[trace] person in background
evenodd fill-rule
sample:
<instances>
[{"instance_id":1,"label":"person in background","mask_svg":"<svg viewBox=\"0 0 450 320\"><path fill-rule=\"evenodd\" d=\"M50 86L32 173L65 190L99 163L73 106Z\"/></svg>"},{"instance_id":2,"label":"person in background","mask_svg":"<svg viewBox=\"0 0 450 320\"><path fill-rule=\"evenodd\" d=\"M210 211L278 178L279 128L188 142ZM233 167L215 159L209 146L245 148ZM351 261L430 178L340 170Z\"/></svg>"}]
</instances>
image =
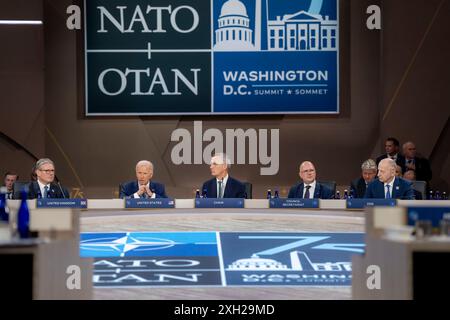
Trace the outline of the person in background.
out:
<instances>
[{"instance_id":1,"label":"person in background","mask_svg":"<svg viewBox=\"0 0 450 320\"><path fill-rule=\"evenodd\" d=\"M407 170L403 175L403 179L413 182L416 181L416 175L414 170ZM413 189L415 198L417 200L423 200L423 198L422 193L415 189Z\"/></svg>"},{"instance_id":2,"label":"person in background","mask_svg":"<svg viewBox=\"0 0 450 320\"><path fill-rule=\"evenodd\" d=\"M416 147L413 142L410 141L403 144L403 152L405 159L404 165L406 169L405 172L408 170L412 170L415 171L417 181L418 180L427 182L427 186L432 178L432 173L429 161L425 158L417 157Z\"/></svg>"},{"instance_id":3,"label":"person in background","mask_svg":"<svg viewBox=\"0 0 450 320\"><path fill-rule=\"evenodd\" d=\"M404 156L400 153L399 148L400 150L400 145L399 140L393 137L390 137L385 140L385 149L386 153L377 157L376 162L377 166L379 164L381 160L388 158L393 159L402 169L402 174L405 170L405 161Z\"/></svg>"},{"instance_id":4,"label":"person in background","mask_svg":"<svg viewBox=\"0 0 450 320\"><path fill-rule=\"evenodd\" d=\"M368 184L376 178L377 172L377 167L376 162L372 159L367 159L362 163L361 168L361 177L352 181L350 185L350 193L356 198L363 198Z\"/></svg>"},{"instance_id":5,"label":"person in background","mask_svg":"<svg viewBox=\"0 0 450 320\"><path fill-rule=\"evenodd\" d=\"M6 199L13 199L13 188L14 184L18 179L19 177L17 173L8 171L8 172L5 173L4 178L4 185L6 188Z\"/></svg>"}]
</instances>

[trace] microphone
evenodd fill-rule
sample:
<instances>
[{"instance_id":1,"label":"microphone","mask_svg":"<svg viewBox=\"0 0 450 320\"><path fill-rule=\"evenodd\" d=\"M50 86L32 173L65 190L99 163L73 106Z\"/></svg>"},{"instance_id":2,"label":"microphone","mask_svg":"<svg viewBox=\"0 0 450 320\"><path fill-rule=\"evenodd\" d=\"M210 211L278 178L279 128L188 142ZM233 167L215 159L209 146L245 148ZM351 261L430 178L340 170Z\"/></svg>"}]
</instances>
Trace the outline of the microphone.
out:
<instances>
[{"instance_id":1,"label":"microphone","mask_svg":"<svg viewBox=\"0 0 450 320\"><path fill-rule=\"evenodd\" d=\"M66 196L63 189L62 188L61 183L60 185L59 179L57 183L62 194L64 199L66 198Z\"/></svg>"}]
</instances>

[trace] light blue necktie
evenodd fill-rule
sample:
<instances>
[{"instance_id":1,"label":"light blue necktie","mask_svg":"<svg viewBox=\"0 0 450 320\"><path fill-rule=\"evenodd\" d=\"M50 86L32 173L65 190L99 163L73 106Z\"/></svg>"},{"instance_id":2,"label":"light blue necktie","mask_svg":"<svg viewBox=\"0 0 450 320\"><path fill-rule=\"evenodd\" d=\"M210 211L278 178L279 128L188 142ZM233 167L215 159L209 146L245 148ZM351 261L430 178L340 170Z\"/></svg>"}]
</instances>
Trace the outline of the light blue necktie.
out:
<instances>
[{"instance_id":1,"label":"light blue necktie","mask_svg":"<svg viewBox=\"0 0 450 320\"><path fill-rule=\"evenodd\" d=\"M390 184L386 185L387 190L386 193L385 198L387 199L391 199L390 189L390 185L388 185Z\"/></svg>"},{"instance_id":2,"label":"light blue necktie","mask_svg":"<svg viewBox=\"0 0 450 320\"><path fill-rule=\"evenodd\" d=\"M49 188L46 184L46 186L44 186L44 193L43 198L47 198L48 196L48 192Z\"/></svg>"}]
</instances>

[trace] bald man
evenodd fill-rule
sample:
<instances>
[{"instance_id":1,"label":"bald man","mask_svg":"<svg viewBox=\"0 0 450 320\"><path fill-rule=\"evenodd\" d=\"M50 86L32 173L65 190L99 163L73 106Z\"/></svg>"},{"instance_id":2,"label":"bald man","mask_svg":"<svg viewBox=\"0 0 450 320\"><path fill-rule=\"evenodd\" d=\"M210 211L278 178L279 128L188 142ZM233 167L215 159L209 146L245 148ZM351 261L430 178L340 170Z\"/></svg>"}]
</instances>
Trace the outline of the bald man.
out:
<instances>
[{"instance_id":1,"label":"bald man","mask_svg":"<svg viewBox=\"0 0 450 320\"><path fill-rule=\"evenodd\" d=\"M414 192L412 188L412 183L399 177L396 177L396 162L391 159L388 158L381 160L378 166L378 179L377 179L368 184L364 198L391 199L407 199L411 200L414 199Z\"/></svg>"},{"instance_id":2,"label":"bald man","mask_svg":"<svg viewBox=\"0 0 450 320\"><path fill-rule=\"evenodd\" d=\"M331 199L333 196L333 191L316 181L316 171L314 166L312 162L308 161L305 161L299 165L299 175L302 181L303 182L298 183L291 188L288 195L288 198L298 198L311 199L315 198L326 199Z\"/></svg>"},{"instance_id":3,"label":"bald man","mask_svg":"<svg viewBox=\"0 0 450 320\"><path fill-rule=\"evenodd\" d=\"M405 157L405 165L406 169L405 172L409 170L414 170L416 174L416 179L420 181L424 181L429 182L432 178L432 173L429 161L424 158L417 157L416 147L413 142L410 141L403 144L403 153Z\"/></svg>"},{"instance_id":4,"label":"bald man","mask_svg":"<svg viewBox=\"0 0 450 320\"><path fill-rule=\"evenodd\" d=\"M152 181L150 180L153 176L153 165L150 161L142 160L137 163L135 168L137 180L122 184L120 190L119 198L168 198L165 192L165 188L163 184Z\"/></svg>"}]
</instances>

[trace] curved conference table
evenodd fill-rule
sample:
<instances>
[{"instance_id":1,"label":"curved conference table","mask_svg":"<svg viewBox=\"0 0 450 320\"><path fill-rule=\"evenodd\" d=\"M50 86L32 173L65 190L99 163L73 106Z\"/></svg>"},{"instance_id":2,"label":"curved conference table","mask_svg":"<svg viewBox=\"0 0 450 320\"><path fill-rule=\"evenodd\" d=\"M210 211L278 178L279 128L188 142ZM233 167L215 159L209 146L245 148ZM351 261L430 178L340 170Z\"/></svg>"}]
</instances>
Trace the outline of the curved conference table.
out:
<instances>
[{"instance_id":1,"label":"curved conference table","mask_svg":"<svg viewBox=\"0 0 450 320\"><path fill-rule=\"evenodd\" d=\"M175 208L125 209L125 201L121 199L87 199L87 209L81 209L80 222L80 232L85 233L97 232L101 233L134 232L197 232L201 231L210 232L291 232L306 233L310 232L325 233L365 233L365 210L346 209L346 200L319 200L319 208L314 209L302 208L269 208L269 199L253 199L245 200L245 208L194 208L195 199L175 199ZM193 287L181 286L173 287L152 286L148 287L94 287L93 299L190 299L194 300L259 299L352 299L352 286L224 286L215 286ZM407 201L398 200L396 205L401 207L416 206L430 206L434 201ZM36 200L27 200L31 209L36 207ZM20 205L18 200L13 200L16 206ZM445 201L448 206L450 201Z\"/></svg>"},{"instance_id":2,"label":"curved conference table","mask_svg":"<svg viewBox=\"0 0 450 320\"><path fill-rule=\"evenodd\" d=\"M88 200L88 211L83 211L80 223L81 232L130 232L143 231L147 232L196 231L249 232L364 232L364 212L360 210L345 210L345 201L329 201L329 205L322 205L322 209L293 209L289 208L277 209L267 208L267 200L246 200L246 208L238 209L234 208L230 209L217 208L205 209L192 208L189 202L194 200L190 199L181 200L184 204L178 201L175 209L123 209L123 200ZM282 286L278 287L258 286L256 287L174 287L169 288L159 287L133 288L94 288L94 299L257 299L351 299L351 287L332 287Z\"/></svg>"}]
</instances>

